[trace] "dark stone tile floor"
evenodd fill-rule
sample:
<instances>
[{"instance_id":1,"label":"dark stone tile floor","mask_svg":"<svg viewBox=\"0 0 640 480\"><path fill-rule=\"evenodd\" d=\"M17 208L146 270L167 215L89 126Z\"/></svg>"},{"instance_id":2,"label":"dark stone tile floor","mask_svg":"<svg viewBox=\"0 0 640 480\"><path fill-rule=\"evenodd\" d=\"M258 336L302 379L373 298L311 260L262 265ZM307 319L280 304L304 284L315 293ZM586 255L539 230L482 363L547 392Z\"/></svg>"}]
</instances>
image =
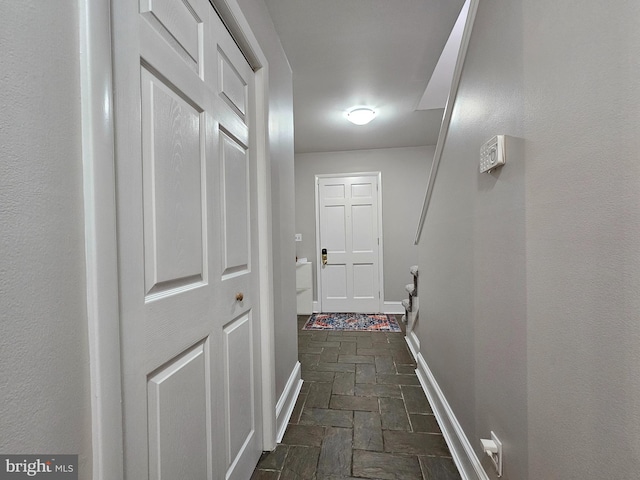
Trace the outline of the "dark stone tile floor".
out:
<instances>
[{"instance_id":1,"label":"dark stone tile floor","mask_svg":"<svg viewBox=\"0 0 640 480\"><path fill-rule=\"evenodd\" d=\"M406 345L403 333L331 331L303 331L302 327L309 316L298 316L299 357L302 367L303 386L282 442L274 451L263 454L251 480L353 480L358 479L461 480L431 409L414 372L415 363Z\"/></svg>"}]
</instances>

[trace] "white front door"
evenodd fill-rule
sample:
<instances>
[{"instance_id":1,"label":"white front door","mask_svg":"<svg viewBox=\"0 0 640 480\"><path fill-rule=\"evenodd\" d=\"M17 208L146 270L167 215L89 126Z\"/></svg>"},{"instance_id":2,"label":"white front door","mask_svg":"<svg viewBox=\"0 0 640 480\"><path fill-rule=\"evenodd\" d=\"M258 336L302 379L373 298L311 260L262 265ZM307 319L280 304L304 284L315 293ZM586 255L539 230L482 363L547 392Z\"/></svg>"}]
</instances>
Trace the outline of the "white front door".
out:
<instances>
[{"instance_id":1,"label":"white front door","mask_svg":"<svg viewBox=\"0 0 640 480\"><path fill-rule=\"evenodd\" d=\"M151 479L203 480L201 479L248 479L262 451L262 436L257 257L255 153L250 147L255 126L253 72L207 0L113 0L118 238L121 312L125 477L130 480Z\"/></svg>"},{"instance_id":2,"label":"white front door","mask_svg":"<svg viewBox=\"0 0 640 480\"><path fill-rule=\"evenodd\" d=\"M381 225L379 207L379 174L365 174L352 176L328 177L317 177L317 205L319 230L318 235L319 258L318 262L321 312L337 312L376 313L381 311L381 284L380 279ZM323 263L322 252L326 250L326 264Z\"/></svg>"}]
</instances>

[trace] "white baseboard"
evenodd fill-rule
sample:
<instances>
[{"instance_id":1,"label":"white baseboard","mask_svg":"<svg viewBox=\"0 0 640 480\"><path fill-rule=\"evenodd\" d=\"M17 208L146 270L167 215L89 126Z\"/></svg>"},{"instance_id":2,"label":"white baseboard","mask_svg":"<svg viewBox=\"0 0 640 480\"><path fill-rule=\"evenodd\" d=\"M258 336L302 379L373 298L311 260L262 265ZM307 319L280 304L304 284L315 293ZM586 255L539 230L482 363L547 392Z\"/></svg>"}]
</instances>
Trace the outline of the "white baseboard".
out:
<instances>
[{"instance_id":1,"label":"white baseboard","mask_svg":"<svg viewBox=\"0 0 640 480\"><path fill-rule=\"evenodd\" d=\"M384 313L389 314L404 314L405 310L400 301L385 301L383 305Z\"/></svg>"},{"instance_id":2,"label":"white baseboard","mask_svg":"<svg viewBox=\"0 0 640 480\"><path fill-rule=\"evenodd\" d=\"M405 337L405 339L412 354L414 358L418 362L418 356L420 353L420 343L418 338L414 331L410 331Z\"/></svg>"},{"instance_id":3,"label":"white baseboard","mask_svg":"<svg viewBox=\"0 0 640 480\"><path fill-rule=\"evenodd\" d=\"M276 442L280 443L284 434L294 408L303 383L301 376L301 366L300 362L296 362L282 394L279 399L276 406L276 423L277 433Z\"/></svg>"},{"instance_id":4,"label":"white baseboard","mask_svg":"<svg viewBox=\"0 0 640 480\"><path fill-rule=\"evenodd\" d=\"M416 372L422 387L431 405L437 421L443 433L446 442L452 454L453 459L463 480L489 480L489 479L463 430L421 353L418 353L416 360L418 365Z\"/></svg>"},{"instance_id":5,"label":"white baseboard","mask_svg":"<svg viewBox=\"0 0 640 480\"><path fill-rule=\"evenodd\" d=\"M319 302L317 301L313 301L312 304L312 309L313 313L320 313L319 306Z\"/></svg>"}]
</instances>

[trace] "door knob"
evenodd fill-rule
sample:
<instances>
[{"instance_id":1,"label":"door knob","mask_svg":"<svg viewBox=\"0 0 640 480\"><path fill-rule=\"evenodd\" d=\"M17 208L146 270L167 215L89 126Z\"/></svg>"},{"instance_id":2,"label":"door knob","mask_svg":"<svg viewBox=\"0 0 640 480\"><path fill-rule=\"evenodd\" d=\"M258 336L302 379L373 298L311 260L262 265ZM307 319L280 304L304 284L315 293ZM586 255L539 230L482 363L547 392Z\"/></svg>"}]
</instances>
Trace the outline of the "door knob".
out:
<instances>
[{"instance_id":1,"label":"door knob","mask_svg":"<svg viewBox=\"0 0 640 480\"><path fill-rule=\"evenodd\" d=\"M322 249L322 263L323 265L327 265L328 260L327 259L327 249Z\"/></svg>"},{"instance_id":2,"label":"door knob","mask_svg":"<svg viewBox=\"0 0 640 480\"><path fill-rule=\"evenodd\" d=\"M244 296L242 292L238 292L235 297L236 301L240 302L243 301Z\"/></svg>"}]
</instances>

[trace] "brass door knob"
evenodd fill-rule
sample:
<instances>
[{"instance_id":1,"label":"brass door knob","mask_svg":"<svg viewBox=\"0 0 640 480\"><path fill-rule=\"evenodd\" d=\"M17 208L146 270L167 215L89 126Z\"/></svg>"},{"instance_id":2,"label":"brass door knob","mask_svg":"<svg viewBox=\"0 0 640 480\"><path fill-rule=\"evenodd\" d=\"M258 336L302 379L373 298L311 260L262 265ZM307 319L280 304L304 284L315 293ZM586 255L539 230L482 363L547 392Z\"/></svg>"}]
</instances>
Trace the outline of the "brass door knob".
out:
<instances>
[{"instance_id":1,"label":"brass door knob","mask_svg":"<svg viewBox=\"0 0 640 480\"><path fill-rule=\"evenodd\" d=\"M236 301L240 301L239 302L243 301L244 296L242 292L240 292L235 295Z\"/></svg>"}]
</instances>

